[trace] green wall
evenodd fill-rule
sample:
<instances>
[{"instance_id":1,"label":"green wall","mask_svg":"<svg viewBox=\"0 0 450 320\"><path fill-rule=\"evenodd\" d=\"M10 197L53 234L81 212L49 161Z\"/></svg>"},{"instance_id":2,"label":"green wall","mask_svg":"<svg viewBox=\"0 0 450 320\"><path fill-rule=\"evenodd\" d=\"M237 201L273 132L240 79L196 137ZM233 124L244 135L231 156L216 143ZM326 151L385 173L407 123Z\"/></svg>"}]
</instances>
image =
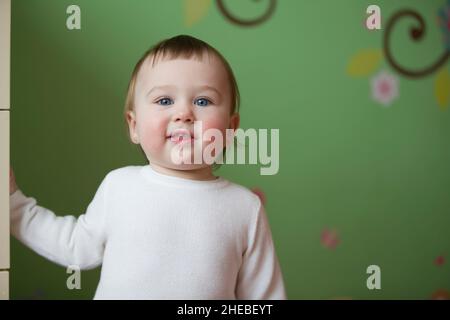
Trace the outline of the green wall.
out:
<instances>
[{"instance_id":1,"label":"green wall","mask_svg":"<svg viewBox=\"0 0 450 320\"><path fill-rule=\"evenodd\" d=\"M393 52L401 64L417 69L432 63L445 50L442 31L436 23L439 8L447 4L445 0L427 1L308 1L278 0L274 14L265 22L254 27L241 27L226 20L214 2L202 1L25 0L12 2L11 162L22 191L59 215L83 213L105 174L116 167L146 164L139 150L128 141L122 116L126 89L133 66L144 51L158 40L180 34L189 34L205 40L222 52L234 69L242 93L241 124L243 128L275 128L280 130L280 170L276 176L260 176L258 165L223 165L217 173L242 185L263 190L267 199L266 205L289 299L326 299L341 298L364 299L429 299L438 291L445 296L450 290L450 122L448 95L448 62L430 75L415 79L398 74L383 57L362 63L367 69L358 76L349 75L349 65L362 49L380 53L386 20L400 9L413 8L423 16L428 29L422 41L415 43L408 36L408 27L416 24L413 19L401 19L393 32ZM11 299L92 299L99 277L99 269L82 272L82 291L66 289L66 270L47 261L13 239L11 246ZM370 80L383 70L398 80L399 95L387 108L371 97ZM251 17L263 13L266 1L228 1L229 9L242 17ZM370 31L365 28L366 9L371 3L381 6L383 30ZM81 7L81 30L66 30L66 9L72 3ZM373 263L381 268L381 290L368 290L366 268ZM328 229L338 244L324 245L320 236ZM195 19L186 6L204 12Z\"/></svg>"}]
</instances>

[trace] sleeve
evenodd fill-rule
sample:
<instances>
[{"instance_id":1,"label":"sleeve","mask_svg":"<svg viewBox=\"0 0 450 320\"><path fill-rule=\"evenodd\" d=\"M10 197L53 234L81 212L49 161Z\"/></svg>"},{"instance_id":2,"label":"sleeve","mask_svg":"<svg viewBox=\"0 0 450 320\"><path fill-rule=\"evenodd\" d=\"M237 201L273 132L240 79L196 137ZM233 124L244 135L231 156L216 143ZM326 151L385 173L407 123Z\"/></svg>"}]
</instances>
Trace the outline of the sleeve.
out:
<instances>
[{"instance_id":1,"label":"sleeve","mask_svg":"<svg viewBox=\"0 0 450 320\"><path fill-rule=\"evenodd\" d=\"M104 248L106 242L105 219L106 210L105 205L107 182L104 178L93 199L87 208L86 212L77 218L71 215L63 216L56 216L54 212L37 205L36 199L25 196L19 188L10 197L10 226L12 235L35 252L51 261L63 266L75 265L84 270L95 268L102 263Z\"/></svg>"},{"instance_id":2,"label":"sleeve","mask_svg":"<svg viewBox=\"0 0 450 320\"><path fill-rule=\"evenodd\" d=\"M283 278L277 256L275 250L271 232L267 217L263 206L259 201L259 208L257 212L256 219L251 228L249 242L244 254L240 270L238 276L236 291L236 298L241 300L283 300L287 299Z\"/></svg>"}]
</instances>

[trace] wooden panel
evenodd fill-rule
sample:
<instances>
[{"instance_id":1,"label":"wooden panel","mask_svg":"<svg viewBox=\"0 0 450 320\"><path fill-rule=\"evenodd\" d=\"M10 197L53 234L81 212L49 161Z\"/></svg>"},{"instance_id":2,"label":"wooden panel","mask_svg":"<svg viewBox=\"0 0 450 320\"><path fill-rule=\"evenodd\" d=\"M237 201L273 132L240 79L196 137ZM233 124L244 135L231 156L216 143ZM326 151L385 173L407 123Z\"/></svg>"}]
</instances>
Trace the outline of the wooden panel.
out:
<instances>
[{"instance_id":1,"label":"wooden panel","mask_svg":"<svg viewBox=\"0 0 450 320\"><path fill-rule=\"evenodd\" d=\"M9 110L0 111L0 269L9 269L10 265L10 260L9 243L10 239L9 216L9 149Z\"/></svg>"},{"instance_id":2,"label":"wooden panel","mask_svg":"<svg viewBox=\"0 0 450 320\"><path fill-rule=\"evenodd\" d=\"M0 300L5 300L9 299L9 272L5 271L0 271Z\"/></svg>"},{"instance_id":3,"label":"wooden panel","mask_svg":"<svg viewBox=\"0 0 450 320\"><path fill-rule=\"evenodd\" d=\"M9 109L10 105L10 40L11 18L11 0L0 0L0 109Z\"/></svg>"}]
</instances>

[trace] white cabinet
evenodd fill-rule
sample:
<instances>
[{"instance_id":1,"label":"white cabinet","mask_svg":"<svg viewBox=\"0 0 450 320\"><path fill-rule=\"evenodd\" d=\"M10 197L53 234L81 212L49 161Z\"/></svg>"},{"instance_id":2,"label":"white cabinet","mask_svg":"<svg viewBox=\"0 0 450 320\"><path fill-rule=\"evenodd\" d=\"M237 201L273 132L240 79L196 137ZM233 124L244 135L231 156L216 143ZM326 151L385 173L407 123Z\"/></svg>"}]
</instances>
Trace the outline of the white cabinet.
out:
<instances>
[{"instance_id":1,"label":"white cabinet","mask_svg":"<svg viewBox=\"0 0 450 320\"><path fill-rule=\"evenodd\" d=\"M10 37L11 13L11 0L0 0L0 109L9 109L10 105Z\"/></svg>"},{"instance_id":2,"label":"white cabinet","mask_svg":"<svg viewBox=\"0 0 450 320\"><path fill-rule=\"evenodd\" d=\"M8 271L10 267L10 248L9 250L10 243L9 212L9 111L0 111L0 300L8 299L9 286Z\"/></svg>"},{"instance_id":3,"label":"white cabinet","mask_svg":"<svg viewBox=\"0 0 450 320\"><path fill-rule=\"evenodd\" d=\"M9 152L10 148L9 144L10 138L10 48L11 14L11 0L0 0L0 300L9 298L9 278L10 258L9 239L10 235L9 220L9 176L10 156Z\"/></svg>"},{"instance_id":4,"label":"white cabinet","mask_svg":"<svg viewBox=\"0 0 450 320\"><path fill-rule=\"evenodd\" d=\"M0 300L4 300L8 299L9 295L9 273L6 271L0 271Z\"/></svg>"},{"instance_id":5,"label":"white cabinet","mask_svg":"<svg viewBox=\"0 0 450 320\"><path fill-rule=\"evenodd\" d=\"M0 113L0 271L3 270L9 269L10 265L9 256L9 203L9 125L9 111L3 109Z\"/></svg>"}]
</instances>

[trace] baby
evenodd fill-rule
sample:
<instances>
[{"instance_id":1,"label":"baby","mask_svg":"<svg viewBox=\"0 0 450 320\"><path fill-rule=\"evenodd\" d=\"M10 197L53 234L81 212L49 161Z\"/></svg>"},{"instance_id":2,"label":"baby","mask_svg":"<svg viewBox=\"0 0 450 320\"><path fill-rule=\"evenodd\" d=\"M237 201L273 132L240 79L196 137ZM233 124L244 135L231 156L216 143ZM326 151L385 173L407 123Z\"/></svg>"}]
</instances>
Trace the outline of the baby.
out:
<instances>
[{"instance_id":1,"label":"baby","mask_svg":"<svg viewBox=\"0 0 450 320\"><path fill-rule=\"evenodd\" d=\"M181 35L162 41L146 52L136 65L129 84L125 108L125 117L132 142L139 145L150 164L143 166L129 166L113 170L105 176L86 212L77 218L73 216L57 216L51 211L38 205L34 198L25 196L17 187L12 170L10 176L11 233L19 240L42 256L62 266L77 266L82 270L102 266L100 279L94 299L286 299L284 284L265 210L259 198L249 190L213 174L214 164L190 161L199 147L202 151L209 143L194 131L194 123L201 122L203 130L216 129L224 134L227 129L237 130L239 123L239 91L231 68L221 54L207 43L189 36ZM181 162L174 161L174 155L181 154ZM230 143L225 137L224 147Z\"/></svg>"}]
</instances>

